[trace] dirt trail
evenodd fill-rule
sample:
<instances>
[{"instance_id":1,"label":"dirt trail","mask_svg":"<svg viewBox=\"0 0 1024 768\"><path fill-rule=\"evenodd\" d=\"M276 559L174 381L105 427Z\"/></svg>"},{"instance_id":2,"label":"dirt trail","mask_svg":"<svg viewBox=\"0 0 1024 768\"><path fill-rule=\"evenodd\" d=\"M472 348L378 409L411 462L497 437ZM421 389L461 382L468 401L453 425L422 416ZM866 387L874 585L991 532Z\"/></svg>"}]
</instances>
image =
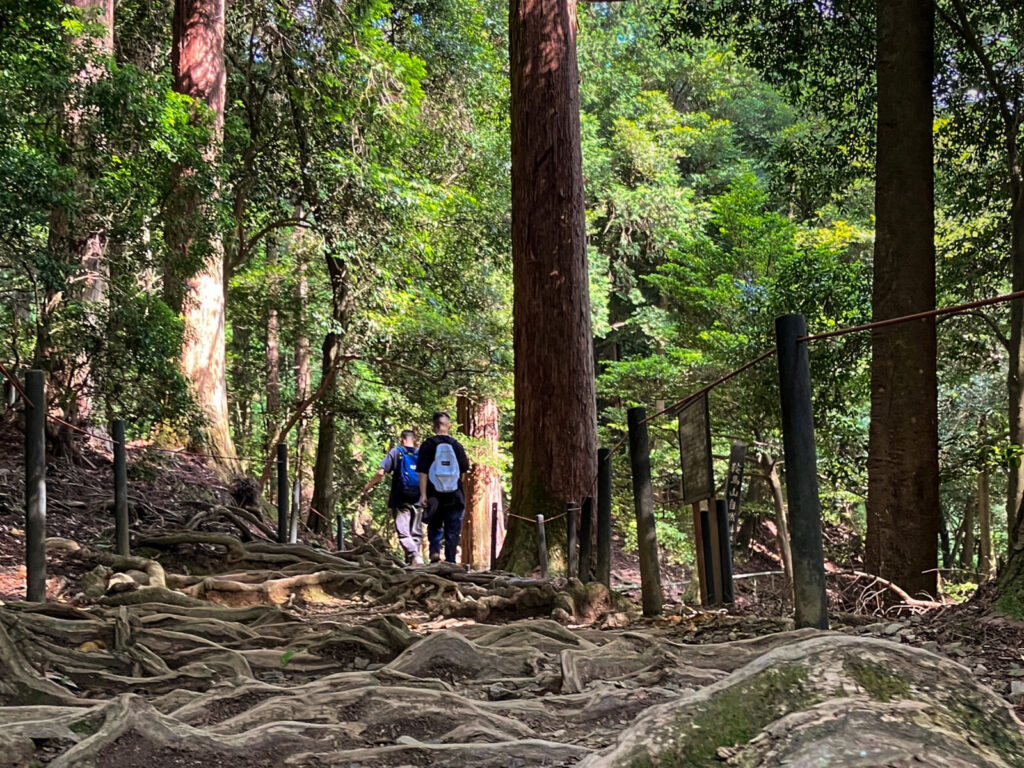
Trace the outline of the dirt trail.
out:
<instances>
[{"instance_id":1,"label":"dirt trail","mask_svg":"<svg viewBox=\"0 0 1024 768\"><path fill-rule=\"evenodd\" d=\"M656 623L637 623L627 604L597 585L538 583L499 574L473 574L445 565L410 572L369 544L342 556L309 547L240 540L227 534L190 531L143 538L137 550L152 557L125 559L53 540L49 550L88 571L83 585L90 596L81 606L9 604L0 609L0 765L100 766L104 768L182 766L479 766L483 768L524 768L528 766L901 765L919 755L927 765L1024 766L1024 734L1008 706L961 667L934 654L886 640L804 631L779 632L722 643L684 643L701 621L718 622L733 638L767 629L764 620L681 615ZM834 757L821 764L825 742Z\"/></svg>"}]
</instances>

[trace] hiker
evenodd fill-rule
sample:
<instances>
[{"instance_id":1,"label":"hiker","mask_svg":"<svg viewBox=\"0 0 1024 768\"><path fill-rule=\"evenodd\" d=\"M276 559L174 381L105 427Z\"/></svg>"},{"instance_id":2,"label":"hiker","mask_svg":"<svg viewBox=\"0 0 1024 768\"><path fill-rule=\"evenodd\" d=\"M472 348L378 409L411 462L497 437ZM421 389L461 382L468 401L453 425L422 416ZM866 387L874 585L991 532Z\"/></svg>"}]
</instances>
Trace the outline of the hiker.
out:
<instances>
[{"instance_id":1,"label":"hiker","mask_svg":"<svg viewBox=\"0 0 1024 768\"><path fill-rule=\"evenodd\" d=\"M440 561L443 541L445 561L455 563L465 509L462 477L469 469L469 463L463 446L449 435L451 421L448 412L438 411L433 414L433 436L424 441L420 448L417 469L419 475L420 505L427 505L424 515L427 525L430 559L431 563Z\"/></svg>"},{"instance_id":2,"label":"hiker","mask_svg":"<svg viewBox=\"0 0 1024 768\"><path fill-rule=\"evenodd\" d=\"M388 473L392 473L392 479L388 507L393 517L398 540L405 554L406 564L422 565L421 544L423 536L422 525L423 508L417 504L420 494L420 484L416 469L418 457L415 432L405 429L400 435L400 445L391 449L381 462L377 472L361 491L360 498L365 497L374 486Z\"/></svg>"}]
</instances>

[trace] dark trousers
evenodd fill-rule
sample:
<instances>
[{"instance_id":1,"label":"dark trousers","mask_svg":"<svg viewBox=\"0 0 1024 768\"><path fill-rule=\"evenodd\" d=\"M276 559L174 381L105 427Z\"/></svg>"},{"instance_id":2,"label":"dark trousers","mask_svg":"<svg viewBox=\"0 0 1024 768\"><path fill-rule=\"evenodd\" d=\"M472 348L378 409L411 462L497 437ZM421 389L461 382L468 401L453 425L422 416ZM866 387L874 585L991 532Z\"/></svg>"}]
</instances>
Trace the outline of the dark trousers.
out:
<instances>
[{"instance_id":1,"label":"dark trousers","mask_svg":"<svg viewBox=\"0 0 1024 768\"><path fill-rule=\"evenodd\" d=\"M449 493L441 493L428 497L426 514L430 556L440 555L443 541L445 561L455 563L465 511L464 493L460 490Z\"/></svg>"},{"instance_id":2,"label":"dark trousers","mask_svg":"<svg viewBox=\"0 0 1024 768\"><path fill-rule=\"evenodd\" d=\"M391 510L394 517L395 527L399 543L405 553L406 563L411 562L414 556L419 553L423 536L422 521L422 508L410 503Z\"/></svg>"}]
</instances>

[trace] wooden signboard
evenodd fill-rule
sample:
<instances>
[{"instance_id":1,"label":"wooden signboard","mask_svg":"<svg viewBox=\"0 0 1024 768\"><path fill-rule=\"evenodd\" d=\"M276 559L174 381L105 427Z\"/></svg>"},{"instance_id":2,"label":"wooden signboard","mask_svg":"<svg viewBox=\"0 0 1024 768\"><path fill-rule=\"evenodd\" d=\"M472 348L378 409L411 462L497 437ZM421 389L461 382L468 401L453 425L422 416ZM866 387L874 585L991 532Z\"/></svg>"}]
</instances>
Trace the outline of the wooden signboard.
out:
<instances>
[{"instance_id":1,"label":"wooden signboard","mask_svg":"<svg viewBox=\"0 0 1024 768\"><path fill-rule=\"evenodd\" d=\"M743 477L745 461L745 444L741 442L734 442L731 447L728 472L728 477L726 485L726 500L729 520L734 522L739 512Z\"/></svg>"},{"instance_id":2,"label":"wooden signboard","mask_svg":"<svg viewBox=\"0 0 1024 768\"><path fill-rule=\"evenodd\" d=\"M706 395L684 406L678 416L678 424L684 504L691 504L710 499L715 491L712 459L708 396Z\"/></svg>"}]
</instances>

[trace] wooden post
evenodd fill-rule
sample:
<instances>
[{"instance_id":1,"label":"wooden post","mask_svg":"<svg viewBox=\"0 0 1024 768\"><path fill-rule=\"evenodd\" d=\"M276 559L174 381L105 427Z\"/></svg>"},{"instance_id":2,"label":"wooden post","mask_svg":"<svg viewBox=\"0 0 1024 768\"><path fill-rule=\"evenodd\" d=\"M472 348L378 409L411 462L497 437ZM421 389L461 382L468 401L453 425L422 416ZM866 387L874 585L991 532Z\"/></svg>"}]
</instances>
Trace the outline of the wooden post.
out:
<instances>
[{"instance_id":1,"label":"wooden post","mask_svg":"<svg viewBox=\"0 0 1024 768\"><path fill-rule=\"evenodd\" d=\"M492 502L491 516L490 569L494 569L498 554L498 548L497 544L498 540L499 522L499 506L497 502Z\"/></svg>"},{"instance_id":2,"label":"wooden post","mask_svg":"<svg viewBox=\"0 0 1024 768\"><path fill-rule=\"evenodd\" d=\"M638 550L641 581L643 615L648 616L660 615L662 608L662 597L660 579L660 571L654 513L653 489L650 464L650 448L644 407L636 407L628 410L628 433L637 530Z\"/></svg>"},{"instance_id":3,"label":"wooden post","mask_svg":"<svg viewBox=\"0 0 1024 768\"><path fill-rule=\"evenodd\" d=\"M701 534L701 538L699 542L700 548L703 555L701 559L702 565L701 575L706 591L707 604L714 605L720 603L720 595L718 581L715 577L713 551L717 543L717 539L713 538L711 528L709 524L709 510L702 506L699 511Z\"/></svg>"},{"instance_id":4,"label":"wooden post","mask_svg":"<svg viewBox=\"0 0 1024 768\"><path fill-rule=\"evenodd\" d=\"M577 523L580 506L578 502L573 501L566 504L566 579L576 578L578 574L578 530Z\"/></svg>"},{"instance_id":5,"label":"wooden post","mask_svg":"<svg viewBox=\"0 0 1024 768\"><path fill-rule=\"evenodd\" d=\"M542 578L548 578L549 571L548 566L548 557L545 528L545 523L543 514L538 514L536 517L537 533L536 537L537 541L538 557Z\"/></svg>"},{"instance_id":6,"label":"wooden post","mask_svg":"<svg viewBox=\"0 0 1024 768\"><path fill-rule=\"evenodd\" d=\"M787 493L790 514L796 627L828 628L828 621L821 527L821 516L807 346L796 339L807 335L805 318L801 315L791 314L776 318L776 331Z\"/></svg>"},{"instance_id":7,"label":"wooden post","mask_svg":"<svg viewBox=\"0 0 1024 768\"><path fill-rule=\"evenodd\" d=\"M125 423L123 419L114 419L111 424L111 433L113 441L114 501L116 550L119 555L130 556L130 541L127 492L126 444Z\"/></svg>"},{"instance_id":8,"label":"wooden post","mask_svg":"<svg viewBox=\"0 0 1024 768\"><path fill-rule=\"evenodd\" d=\"M301 483L298 474L293 482L292 501L292 507L290 512L289 525L289 543L297 543L298 526L301 507Z\"/></svg>"},{"instance_id":9,"label":"wooden post","mask_svg":"<svg viewBox=\"0 0 1024 768\"><path fill-rule=\"evenodd\" d=\"M28 370L25 377L26 396L25 442L26 564L26 599L30 602L44 602L46 598L46 565L45 552L46 520L46 484L45 429L46 409L44 373L40 370Z\"/></svg>"},{"instance_id":10,"label":"wooden post","mask_svg":"<svg viewBox=\"0 0 1024 768\"><path fill-rule=\"evenodd\" d=\"M597 580L610 588L611 546L612 532L612 491L611 458L609 449L601 448L598 452L597 549Z\"/></svg>"},{"instance_id":11,"label":"wooden post","mask_svg":"<svg viewBox=\"0 0 1024 768\"><path fill-rule=\"evenodd\" d=\"M278 517L278 543L286 543L288 539L288 521L289 493L287 473L287 443L278 443L277 448L277 495Z\"/></svg>"},{"instance_id":12,"label":"wooden post","mask_svg":"<svg viewBox=\"0 0 1024 768\"><path fill-rule=\"evenodd\" d=\"M337 541L337 552L344 552L344 523L342 514L336 515Z\"/></svg>"},{"instance_id":13,"label":"wooden post","mask_svg":"<svg viewBox=\"0 0 1024 768\"><path fill-rule=\"evenodd\" d=\"M718 540L716 544L720 554L721 584L720 601L724 603L734 603L733 569L730 532L727 501L723 499L715 502L718 525Z\"/></svg>"},{"instance_id":14,"label":"wooden post","mask_svg":"<svg viewBox=\"0 0 1024 768\"><path fill-rule=\"evenodd\" d=\"M593 531L594 499L588 496L583 502L581 513L581 521L579 539L579 578L582 583L589 583L592 579L592 543Z\"/></svg>"},{"instance_id":15,"label":"wooden post","mask_svg":"<svg viewBox=\"0 0 1024 768\"><path fill-rule=\"evenodd\" d=\"M716 511L717 500L713 495L707 502L707 516L702 520L705 528L704 532L710 545L707 551L707 555L710 559L708 563L710 578L709 584L713 586L714 598L710 600L714 604L719 604L723 602L723 569L721 560L719 544L720 538L719 523Z\"/></svg>"},{"instance_id":16,"label":"wooden post","mask_svg":"<svg viewBox=\"0 0 1024 768\"><path fill-rule=\"evenodd\" d=\"M709 583L704 545L704 528L702 521L700 502L692 504L694 535L694 545L700 602L701 606L708 606L710 598L708 588Z\"/></svg>"}]
</instances>

